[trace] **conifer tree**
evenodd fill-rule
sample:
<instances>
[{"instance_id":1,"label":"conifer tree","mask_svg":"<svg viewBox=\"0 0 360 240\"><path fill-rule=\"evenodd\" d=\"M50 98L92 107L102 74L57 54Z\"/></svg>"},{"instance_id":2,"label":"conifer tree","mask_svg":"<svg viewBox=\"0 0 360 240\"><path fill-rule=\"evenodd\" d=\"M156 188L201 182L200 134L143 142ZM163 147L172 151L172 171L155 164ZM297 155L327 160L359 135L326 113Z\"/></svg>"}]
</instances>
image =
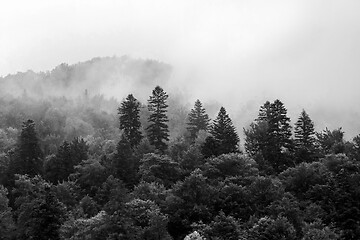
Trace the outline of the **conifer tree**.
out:
<instances>
[{"instance_id":1,"label":"conifer tree","mask_svg":"<svg viewBox=\"0 0 360 240\"><path fill-rule=\"evenodd\" d=\"M208 143L213 146L217 146L219 148L212 151L215 155L219 155L238 151L238 147L239 139L235 128L233 125L232 121L226 112L225 108L221 107L217 117L213 122L211 127L210 132L216 143L216 144L208 140L204 143ZM203 146L203 150L210 148L206 146Z\"/></svg>"},{"instance_id":2,"label":"conifer tree","mask_svg":"<svg viewBox=\"0 0 360 240\"><path fill-rule=\"evenodd\" d=\"M292 164L290 161L289 155L293 152L293 142L291 138L292 132L291 134L290 118L287 117L287 110L280 100L275 100L272 104L268 100L264 105L260 107L258 118L255 120L255 124L252 124L250 130L245 130L246 139L245 148L248 153L256 154L260 154L265 161L276 171L279 172L283 170L288 166Z\"/></svg>"},{"instance_id":3,"label":"conifer tree","mask_svg":"<svg viewBox=\"0 0 360 240\"><path fill-rule=\"evenodd\" d=\"M125 100L121 103L121 107L118 108L118 112L120 116L119 118L120 122L120 130L124 130L124 134L125 136L128 140L132 148L138 145L140 142L142 138L142 134L140 130L139 130L141 126L139 113L140 111L140 104L135 97L131 94L129 94Z\"/></svg>"},{"instance_id":4,"label":"conifer tree","mask_svg":"<svg viewBox=\"0 0 360 240\"><path fill-rule=\"evenodd\" d=\"M120 140L117 146L117 151L111 162L111 167L110 171L113 173L114 177L115 177L123 181L126 185L126 186L131 188L135 183L138 165L140 165L135 160L132 149L130 143L127 139L126 136L122 135Z\"/></svg>"},{"instance_id":5,"label":"conifer tree","mask_svg":"<svg viewBox=\"0 0 360 240\"><path fill-rule=\"evenodd\" d=\"M14 169L14 173L23 174L27 174L31 176L34 176L42 173L43 158L43 154L39 144L39 140L36 133L34 121L29 119L23 123L22 127L22 131L19 138L18 143L17 152L17 156L15 159Z\"/></svg>"},{"instance_id":6,"label":"conifer tree","mask_svg":"<svg viewBox=\"0 0 360 240\"><path fill-rule=\"evenodd\" d=\"M164 142L169 140L169 133L167 122L168 122L168 118L166 114L168 105L166 103L168 96L160 86L156 86L152 93L148 101L148 109L151 113L148 120L149 120L150 124L147 129L150 144L155 146L156 149L162 152L167 149L167 144Z\"/></svg>"},{"instance_id":7,"label":"conifer tree","mask_svg":"<svg viewBox=\"0 0 360 240\"><path fill-rule=\"evenodd\" d=\"M303 161L311 161L314 156L315 152L315 135L314 124L305 110L302 110L302 111L296 123L295 124L295 141L294 139L296 150L296 156L298 160Z\"/></svg>"},{"instance_id":8,"label":"conifer tree","mask_svg":"<svg viewBox=\"0 0 360 240\"><path fill-rule=\"evenodd\" d=\"M204 130L207 131L209 126L209 122L210 120L208 116L208 114L206 114L205 107L204 109L200 100L196 100L194 107L191 111L188 116L188 121L189 119L187 130L188 130L190 134L190 138L193 140L196 138L197 134L200 130Z\"/></svg>"}]
</instances>

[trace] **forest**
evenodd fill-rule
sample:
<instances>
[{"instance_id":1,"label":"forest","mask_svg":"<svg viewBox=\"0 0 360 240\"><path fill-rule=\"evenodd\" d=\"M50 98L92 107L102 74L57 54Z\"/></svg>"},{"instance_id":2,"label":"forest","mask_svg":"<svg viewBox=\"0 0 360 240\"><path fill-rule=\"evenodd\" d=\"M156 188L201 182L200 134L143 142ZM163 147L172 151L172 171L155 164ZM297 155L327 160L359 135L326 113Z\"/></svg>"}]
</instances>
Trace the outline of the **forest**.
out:
<instances>
[{"instance_id":1,"label":"forest","mask_svg":"<svg viewBox=\"0 0 360 240\"><path fill-rule=\"evenodd\" d=\"M315 131L315 124L304 108L292 126L285 104L279 99L266 101L259 109L256 119L248 126L243 127L243 140L225 107L220 107L214 119L210 118L201 100L196 100L189 110L153 81L159 75L168 75L168 66L159 63L136 61L130 64L126 71L133 72L150 64L156 71L140 76L138 82L151 87L152 91L145 95L143 90L137 93L127 93L121 102L98 94L92 95L80 84L81 93L76 97L47 94L46 87L41 90L40 97L25 91L17 96L5 95L6 89L1 89L0 106L0 239L77 240L123 239L170 240L211 240L309 240L360 239L360 134L350 140L345 140L342 128ZM61 65L70 74L64 75L63 70L39 75L30 73L32 81L47 81L48 86L55 85L66 90L66 80L73 81L83 74L77 68ZM110 59L106 61L130 61L130 59ZM3 83L10 80L11 76L0 79ZM96 59L85 64L96 64ZM141 80L149 78L148 83Z\"/></svg>"}]
</instances>

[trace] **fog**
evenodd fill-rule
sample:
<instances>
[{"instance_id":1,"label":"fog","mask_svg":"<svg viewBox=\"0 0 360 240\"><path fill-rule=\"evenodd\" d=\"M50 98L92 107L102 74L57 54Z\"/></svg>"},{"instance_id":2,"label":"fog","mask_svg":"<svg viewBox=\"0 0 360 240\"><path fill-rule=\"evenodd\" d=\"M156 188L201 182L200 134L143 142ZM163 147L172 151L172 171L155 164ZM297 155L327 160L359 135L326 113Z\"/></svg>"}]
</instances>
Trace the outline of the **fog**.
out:
<instances>
[{"instance_id":1,"label":"fog","mask_svg":"<svg viewBox=\"0 0 360 240\"><path fill-rule=\"evenodd\" d=\"M158 79L150 82L164 84L170 92L184 95L185 104L191 104L198 98L210 106L225 106L240 132L254 119L260 106L267 100L280 99L288 109L290 117L294 122L303 108L309 113L318 129L343 127L348 138L360 133L359 85L360 73L358 68L360 60L360 2L356 0L336 1L325 0L317 1L265 1L215 1L211 0L191 1L82 1L16 1L9 1L0 8L0 76L31 70L35 72L44 72L52 70L61 63L74 64L98 57L129 55L132 59L152 59L171 66L171 73L165 71L167 81ZM105 79L97 81L98 71L89 72L82 85L72 89L71 94L88 89L121 99L128 93L137 89L137 85L130 81L122 82L121 86L115 87ZM7 85L0 93L17 91L17 87ZM108 79L120 79L116 71L108 74ZM38 88L44 83L34 81L33 87Z\"/></svg>"}]
</instances>

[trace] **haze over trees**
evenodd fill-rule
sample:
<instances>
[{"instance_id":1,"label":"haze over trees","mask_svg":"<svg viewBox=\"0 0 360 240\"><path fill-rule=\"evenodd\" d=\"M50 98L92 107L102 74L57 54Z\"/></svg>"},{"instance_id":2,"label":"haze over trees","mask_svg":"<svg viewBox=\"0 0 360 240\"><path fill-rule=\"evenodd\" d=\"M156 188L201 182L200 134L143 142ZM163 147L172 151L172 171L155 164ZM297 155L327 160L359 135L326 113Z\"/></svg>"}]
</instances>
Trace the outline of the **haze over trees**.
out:
<instances>
[{"instance_id":1,"label":"haze over trees","mask_svg":"<svg viewBox=\"0 0 360 240\"><path fill-rule=\"evenodd\" d=\"M195 102L194 107L190 112L188 116L188 125L187 129L189 132L191 140L195 140L196 137L200 130L208 131L210 119L205 109L202 105L201 101L198 98Z\"/></svg>"},{"instance_id":2,"label":"haze over trees","mask_svg":"<svg viewBox=\"0 0 360 240\"><path fill-rule=\"evenodd\" d=\"M200 100L196 100L193 108L183 105L156 83L152 82L146 94L124 93L122 102L80 90L78 98L63 97L39 98L25 92L22 96L0 99L0 239L131 239L242 239L246 240L269 239L292 239L297 240L320 239L359 239L360 200L360 134L350 141L345 140L343 128L327 129L320 132L315 131L316 122L312 121L310 114L303 110L292 126L285 104L279 100L267 101L260 107L257 118L248 126L243 126L245 137L240 141L239 133L224 106L220 107L217 115L208 114ZM77 67L63 65L49 75L59 77L64 83L73 81L72 75ZM62 74L69 66L71 75ZM137 74L151 76L154 72ZM211 123L209 115L214 119Z\"/></svg>"}]
</instances>

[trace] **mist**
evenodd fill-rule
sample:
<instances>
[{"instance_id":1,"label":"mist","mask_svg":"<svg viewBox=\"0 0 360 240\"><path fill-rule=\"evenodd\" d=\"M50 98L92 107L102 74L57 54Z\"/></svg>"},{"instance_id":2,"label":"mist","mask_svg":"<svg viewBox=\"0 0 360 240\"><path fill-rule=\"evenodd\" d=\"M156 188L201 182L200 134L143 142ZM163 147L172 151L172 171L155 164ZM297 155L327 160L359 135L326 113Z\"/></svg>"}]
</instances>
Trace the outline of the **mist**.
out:
<instances>
[{"instance_id":1,"label":"mist","mask_svg":"<svg viewBox=\"0 0 360 240\"><path fill-rule=\"evenodd\" d=\"M108 98L113 97L120 101L129 93L134 93L144 103L155 85L161 85L171 94L181 100L183 105L190 109L194 101L199 98L204 103L213 119L219 106L225 106L240 133L256 118L259 107L266 101L281 100L287 108L290 117L294 123L302 109L306 110L313 120L318 131L327 127L331 129L342 127L348 139L360 133L359 84L360 74L358 67L360 60L360 17L358 13L360 4L357 0L341 1L208 1L173 1L50 1L11 1L0 9L0 54L1 96L8 94L19 96L25 93L34 97L62 96L75 97L82 94L87 89L90 94L102 94ZM53 81L58 70L69 67L78 69L63 79L70 79L68 83ZM102 57L100 62L94 57Z\"/></svg>"}]
</instances>

